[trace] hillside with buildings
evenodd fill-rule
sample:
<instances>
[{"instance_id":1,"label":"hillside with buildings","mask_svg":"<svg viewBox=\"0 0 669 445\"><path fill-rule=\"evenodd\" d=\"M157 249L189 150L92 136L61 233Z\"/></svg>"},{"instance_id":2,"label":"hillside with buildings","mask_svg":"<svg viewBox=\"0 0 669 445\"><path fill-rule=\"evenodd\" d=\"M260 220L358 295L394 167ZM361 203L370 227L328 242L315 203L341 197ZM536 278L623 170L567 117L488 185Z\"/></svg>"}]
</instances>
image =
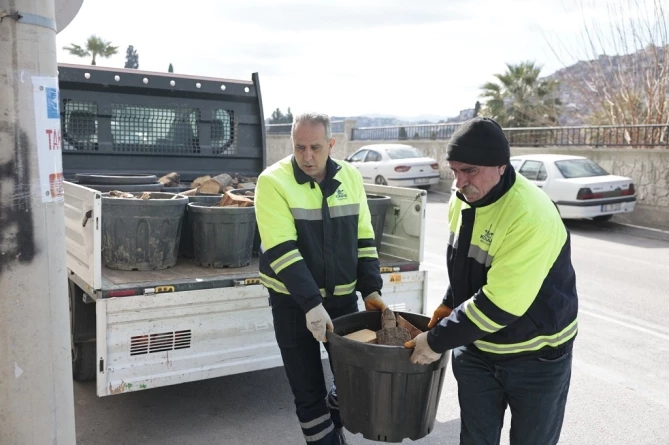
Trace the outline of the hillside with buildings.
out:
<instances>
[{"instance_id":1,"label":"hillside with buildings","mask_svg":"<svg viewBox=\"0 0 669 445\"><path fill-rule=\"evenodd\" d=\"M616 118L610 115L612 108L623 108L620 113L632 116L641 108L649 105L657 107L668 104L669 98L669 45L662 47L651 46L629 54L617 56L600 55L596 60L581 61L557 71L545 78L558 80L558 96L563 105L559 120L561 125L603 124ZM634 107L625 113L625 106Z\"/></svg>"}]
</instances>

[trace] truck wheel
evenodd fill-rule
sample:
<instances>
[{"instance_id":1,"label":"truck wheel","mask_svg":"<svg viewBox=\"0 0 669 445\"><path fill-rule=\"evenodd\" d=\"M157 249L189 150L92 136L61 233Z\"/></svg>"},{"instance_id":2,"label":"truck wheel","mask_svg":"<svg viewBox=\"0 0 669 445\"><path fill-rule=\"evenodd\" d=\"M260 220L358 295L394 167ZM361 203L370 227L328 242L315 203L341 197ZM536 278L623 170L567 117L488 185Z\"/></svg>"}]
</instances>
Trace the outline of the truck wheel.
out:
<instances>
[{"instance_id":1,"label":"truck wheel","mask_svg":"<svg viewBox=\"0 0 669 445\"><path fill-rule=\"evenodd\" d=\"M75 284L69 280L70 322L71 320L71 344L72 366L73 378L78 381L84 381L96 379L96 364L97 358L95 337L86 341L79 341L82 331L88 330L90 333L91 320L86 318L90 317L92 308L93 321L92 321L94 330L95 317L95 304L87 304L83 302L83 291Z\"/></svg>"},{"instance_id":2,"label":"truck wheel","mask_svg":"<svg viewBox=\"0 0 669 445\"><path fill-rule=\"evenodd\" d=\"M77 345L73 345L72 352L72 362L73 378L78 381L85 381L94 380L96 377L96 342L87 342L85 343L80 343Z\"/></svg>"}]
</instances>

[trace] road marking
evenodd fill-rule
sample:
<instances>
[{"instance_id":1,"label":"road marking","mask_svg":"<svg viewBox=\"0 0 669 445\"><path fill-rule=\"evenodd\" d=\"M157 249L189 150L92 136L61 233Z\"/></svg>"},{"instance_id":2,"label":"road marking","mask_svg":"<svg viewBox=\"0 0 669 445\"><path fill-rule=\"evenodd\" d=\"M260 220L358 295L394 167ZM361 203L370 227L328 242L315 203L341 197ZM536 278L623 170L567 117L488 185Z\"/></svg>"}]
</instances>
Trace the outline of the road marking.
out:
<instances>
[{"instance_id":1,"label":"road marking","mask_svg":"<svg viewBox=\"0 0 669 445\"><path fill-rule=\"evenodd\" d=\"M601 319L605 321L617 324L624 327L648 334L652 335L661 339L669 341L669 335L665 335L661 333L636 325L603 315L592 312L588 310L579 309L579 314L584 314L592 317Z\"/></svg>"}]
</instances>

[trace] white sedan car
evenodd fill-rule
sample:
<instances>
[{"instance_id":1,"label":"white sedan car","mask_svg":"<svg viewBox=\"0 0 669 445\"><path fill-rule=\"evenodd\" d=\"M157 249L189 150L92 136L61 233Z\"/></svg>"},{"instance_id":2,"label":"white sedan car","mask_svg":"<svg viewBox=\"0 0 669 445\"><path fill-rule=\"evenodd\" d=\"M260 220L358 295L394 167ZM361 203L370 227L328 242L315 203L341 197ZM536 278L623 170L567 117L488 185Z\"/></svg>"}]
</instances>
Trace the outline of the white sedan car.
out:
<instances>
[{"instance_id":1,"label":"white sedan car","mask_svg":"<svg viewBox=\"0 0 669 445\"><path fill-rule=\"evenodd\" d=\"M585 157L564 155L531 155L515 156L511 158L511 163L516 171L544 190L556 205L563 219L576 219L591 218L597 221L607 221L615 214L632 212L635 208L636 200L635 188L631 178L621 176L611 175L595 162Z\"/></svg>"},{"instance_id":2,"label":"white sedan car","mask_svg":"<svg viewBox=\"0 0 669 445\"><path fill-rule=\"evenodd\" d=\"M351 163L361 172L364 182L385 185L408 187L417 187L428 189L430 185L437 184L440 178L439 166L436 160L426 156L418 149L409 145L399 144L375 144L362 147L344 160Z\"/></svg>"},{"instance_id":3,"label":"white sedan car","mask_svg":"<svg viewBox=\"0 0 669 445\"><path fill-rule=\"evenodd\" d=\"M631 212L635 209L636 199L635 188L631 178L611 175L595 162L585 157L579 156L548 154L511 156L511 164L517 172L539 187L551 198L563 219L592 219L596 221L606 221L611 219L614 214ZM455 180L450 190L455 191Z\"/></svg>"}]
</instances>

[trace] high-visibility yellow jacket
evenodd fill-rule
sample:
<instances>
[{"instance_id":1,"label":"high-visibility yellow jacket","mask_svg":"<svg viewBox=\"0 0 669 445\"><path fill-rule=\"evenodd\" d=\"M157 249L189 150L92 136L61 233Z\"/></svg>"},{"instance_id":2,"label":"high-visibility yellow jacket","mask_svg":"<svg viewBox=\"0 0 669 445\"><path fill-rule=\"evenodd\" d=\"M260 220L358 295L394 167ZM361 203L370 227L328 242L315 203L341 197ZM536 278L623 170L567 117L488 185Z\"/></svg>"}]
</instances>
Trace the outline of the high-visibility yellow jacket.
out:
<instances>
[{"instance_id":1,"label":"high-visibility yellow jacket","mask_svg":"<svg viewBox=\"0 0 669 445\"><path fill-rule=\"evenodd\" d=\"M357 289L365 298L370 292L382 290L382 282L370 213L361 175L358 170L346 163L328 159L326 178L319 185L299 168L293 156L289 156L269 167L259 176L255 191L255 212L261 240L260 269L260 279L264 286L274 293L291 295L306 312L328 298L354 295Z\"/></svg>"},{"instance_id":2,"label":"high-visibility yellow jacket","mask_svg":"<svg viewBox=\"0 0 669 445\"><path fill-rule=\"evenodd\" d=\"M428 342L433 350L440 352L464 345L472 347L494 359L509 360L533 355L548 357L560 355L570 350L577 332L577 315L578 303L575 274L571 261L569 234L552 202L544 192L519 174L509 165L499 184L484 199L469 205L459 193L452 196L449 205L448 218L450 230L447 253L447 261L450 283L443 303L455 309L450 316L440 322L428 335Z\"/></svg>"}]
</instances>

